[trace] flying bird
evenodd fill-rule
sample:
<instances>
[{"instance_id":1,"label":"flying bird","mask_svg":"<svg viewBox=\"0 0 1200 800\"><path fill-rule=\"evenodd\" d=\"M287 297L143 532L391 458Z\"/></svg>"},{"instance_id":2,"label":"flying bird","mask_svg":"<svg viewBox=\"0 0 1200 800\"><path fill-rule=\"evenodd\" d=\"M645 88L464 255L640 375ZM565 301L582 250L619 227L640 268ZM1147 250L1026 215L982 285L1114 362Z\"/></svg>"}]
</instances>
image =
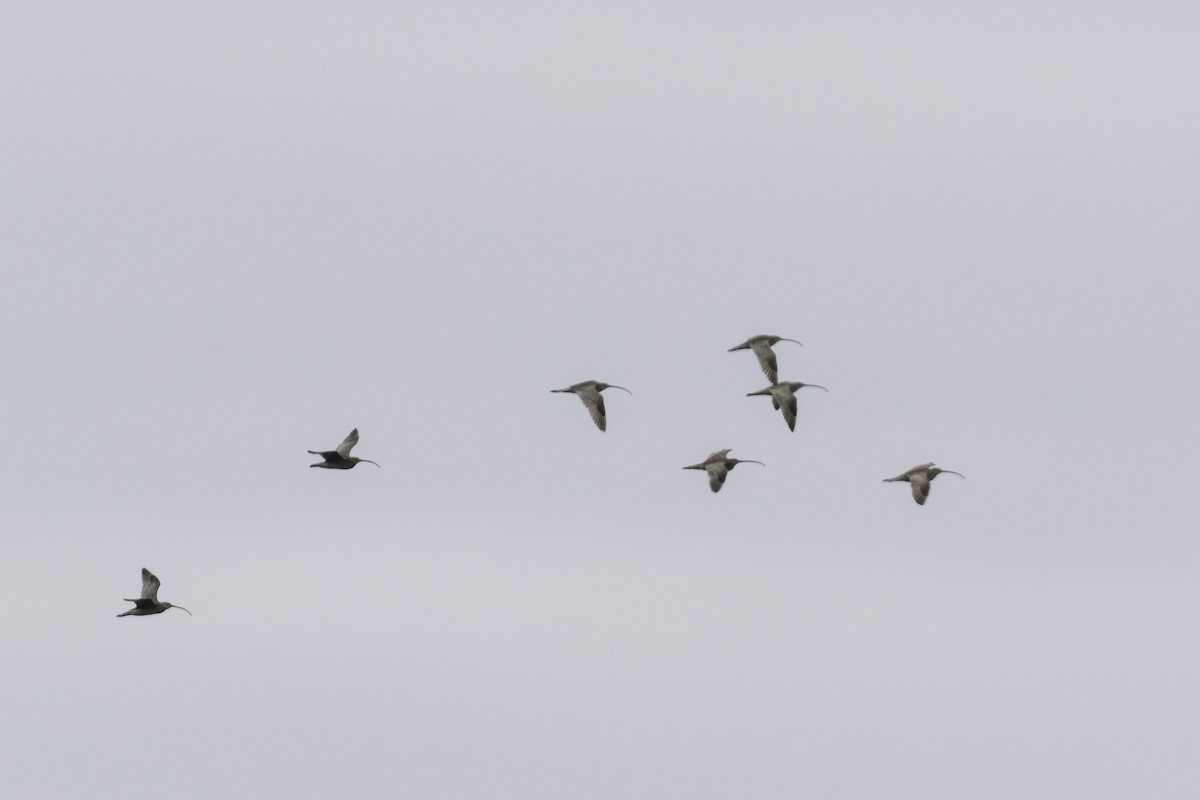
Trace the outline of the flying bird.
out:
<instances>
[{"instance_id":1,"label":"flying bird","mask_svg":"<svg viewBox=\"0 0 1200 800\"><path fill-rule=\"evenodd\" d=\"M601 392L608 388L617 388L633 395L631 391L623 387L591 380L575 384L563 389L549 390L554 393L575 393L587 408L597 427L602 431L606 431L606 414L604 401Z\"/></svg>"},{"instance_id":2,"label":"flying bird","mask_svg":"<svg viewBox=\"0 0 1200 800\"><path fill-rule=\"evenodd\" d=\"M800 382L780 382L755 392L750 393L746 396L771 395L774 408L782 411L783 416L790 430L794 431L797 413L797 400L794 393L805 386L829 391L822 386Z\"/></svg>"},{"instance_id":3,"label":"flying bird","mask_svg":"<svg viewBox=\"0 0 1200 800\"><path fill-rule=\"evenodd\" d=\"M906 481L910 483L913 497L917 504L924 505L929 495L932 479L942 473L954 474L965 479L965 476L953 471L940 469L930 462L912 468L897 476L883 480L883 482L893 482Z\"/></svg>"},{"instance_id":4,"label":"flying bird","mask_svg":"<svg viewBox=\"0 0 1200 800\"><path fill-rule=\"evenodd\" d=\"M143 584L140 598L136 599L125 598L126 602L134 602L136 607L116 616L121 617L132 615L139 616L144 615L159 614L170 608L178 608L185 611L191 616L191 612L184 608L167 602L160 602L157 598L157 592L160 586L160 580L146 568L141 569Z\"/></svg>"},{"instance_id":5,"label":"flying bird","mask_svg":"<svg viewBox=\"0 0 1200 800\"><path fill-rule=\"evenodd\" d=\"M728 454L732 449L723 449L710 454L704 461L698 464L683 467L683 469L690 469L703 470L707 472L711 489L714 493L719 492L729 472L739 463L754 463L766 466L758 461L729 458Z\"/></svg>"},{"instance_id":6,"label":"flying bird","mask_svg":"<svg viewBox=\"0 0 1200 800\"><path fill-rule=\"evenodd\" d=\"M729 349L728 352L749 349L756 354L763 372L773 385L778 382L778 368L776 356L771 346L780 341L788 341L803 345L796 340L772 335L758 335L750 338L741 344Z\"/></svg>"},{"instance_id":7,"label":"flying bird","mask_svg":"<svg viewBox=\"0 0 1200 800\"><path fill-rule=\"evenodd\" d=\"M331 469L350 469L360 462L371 463L378 467L376 462L348 455L359 440L359 433L357 427L350 433L336 449L331 451L307 451L308 453L318 455L324 459L322 463L311 464L310 467L317 467Z\"/></svg>"}]
</instances>

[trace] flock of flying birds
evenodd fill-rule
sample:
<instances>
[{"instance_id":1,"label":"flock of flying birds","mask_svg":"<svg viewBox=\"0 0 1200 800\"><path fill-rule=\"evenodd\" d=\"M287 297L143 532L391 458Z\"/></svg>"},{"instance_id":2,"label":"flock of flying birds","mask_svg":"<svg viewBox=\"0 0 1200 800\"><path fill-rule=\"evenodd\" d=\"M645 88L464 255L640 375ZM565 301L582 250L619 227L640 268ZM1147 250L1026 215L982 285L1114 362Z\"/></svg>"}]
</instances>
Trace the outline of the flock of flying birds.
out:
<instances>
[{"instance_id":1,"label":"flock of flying birds","mask_svg":"<svg viewBox=\"0 0 1200 800\"><path fill-rule=\"evenodd\" d=\"M797 391L805 387L817 388L828 391L825 387L801 382L778 381L778 361L772 347L781 340L800 344L797 340L771 335L757 335L727 351L750 350L755 353L764 374L771 381L770 385L746 396L770 396L775 410L781 411L786 424L794 433L797 414ZM633 395L627 388L593 380L589 380L550 392L575 394L588 410L596 426L603 432L607 430L607 416L602 392L609 388L621 389ZM142 568L142 590L139 599L125 599L135 604L134 608L116 616L141 616L161 613L170 608L179 608L191 614L186 608L157 600L160 580L146 568ZM932 481L938 474L949 473L964 478L960 473L939 468L932 462L916 466L883 482L908 482L917 505L924 505L929 495ZM730 448L711 453L704 461L682 468L706 471L712 492L719 492L729 473L738 463L752 463L763 465L759 460L729 458ZM328 469L351 469L361 462L379 466L376 462L349 455L359 440L359 433L356 427L333 451L306 451L324 459L309 466Z\"/></svg>"},{"instance_id":2,"label":"flock of flying birds","mask_svg":"<svg viewBox=\"0 0 1200 800\"><path fill-rule=\"evenodd\" d=\"M779 381L777 356L771 347L782 340L803 345L796 340L773 335L756 335L727 351L751 350L756 355L763 372L772 384L757 391L748 393L747 396L770 396L775 410L781 411L786 424L794 433L797 415L797 391L805 387L817 388L827 392L827 387L796 381ZM616 388L631 393L627 388L592 380L550 391L557 393L572 393L579 397L599 429L604 432L607 427L605 403L601 393L607 388ZM687 469L703 470L708 474L710 487L714 493L720 491L730 471L739 463L753 463L763 465L760 461L730 458L731 449L723 449L713 453L700 463L683 467ZM965 477L959 473L938 468L931 462L914 467L895 477L884 479L884 482L906 481L910 483L914 500L922 506L928 498L932 479L943 472ZM327 463L312 466L332 466ZM352 464L338 468L349 468Z\"/></svg>"}]
</instances>

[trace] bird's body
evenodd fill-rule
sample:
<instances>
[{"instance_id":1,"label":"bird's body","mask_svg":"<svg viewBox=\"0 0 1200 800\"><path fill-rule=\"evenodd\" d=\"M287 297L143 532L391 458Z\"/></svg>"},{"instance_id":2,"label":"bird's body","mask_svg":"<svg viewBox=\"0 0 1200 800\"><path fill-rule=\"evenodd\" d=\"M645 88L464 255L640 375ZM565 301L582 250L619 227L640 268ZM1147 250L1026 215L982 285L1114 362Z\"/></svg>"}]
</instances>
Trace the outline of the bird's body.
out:
<instances>
[{"instance_id":1,"label":"bird's body","mask_svg":"<svg viewBox=\"0 0 1200 800\"><path fill-rule=\"evenodd\" d=\"M133 615L137 616L159 614L170 608L178 608L185 611L190 615L190 611L182 607L166 602L160 602L157 598L157 592L160 585L159 579L147 569L143 567L141 571L143 584L140 598L134 599L125 598L126 602L134 602L136 607L116 616L121 617Z\"/></svg>"},{"instance_id":2,"label":"bird's body","mask_svg":"<svg viewBox=\"0 0 1200 800\"><path fill-rule=\"evenodd\" d=\"M704 470L708 475L711 490L715 493L719 492L724 483L729 472L739 463L754 463L764 465L758 461L729 458L728 454L732 449L724 449L710 454L704 461L698 464L682 467L686 469Z\"/></svg>"},{"instance_id":3,"label":"bird's body","mask_svg":"<svg viewBox=\"0 0 1200 800\"><path fill-rule=\"evenodd\" d=\"M796 340L772 335L758 335L750 338L727 351L732 352L748 349L753 351L757 357L763 372L773 385L778 382L778 368L776 356L772 349L773 345L780 341L787 341L802 344Z\"/></svg>"},{"instance_id":4,"label":"bird's body","mask_svg":"<svg viewBox=\"0 0 1200 800\"><path fill-rule=\"evenodd\" d=\"M576 394L588 410L596 426L602 431L606 431L606 413L604 401L601 392L608 388L617 388L633 395L631 391L623 387L596 381L589 380L561 389L549 391L556 393L571 393Z\"/></svg>"},{"instance_id":5,"label":"bird's body","mask_svg":"<svg viewBox=\"0 0 1200 800\"><path fill-rule=\"evenodd\" d=\"M797 403L795 392L806 386L828 391L825 387L801 382L779 382L760 390L747 394L747 396L769 395L772 399L774 408L780 410L790 430L794 431L797 413Z\"/></svg>"},{"instance_id":6,"label":"bird's body","mask_svg":"<svg viewBox=\"0 0 1200 800\"><path fill-rule=\"evenodd\" d=\"M360 462L371 463L378 467L377 463L366 459L362 459L349 455L350 451L359 442L359 433L356 427L334 451L307 451L308 453L321 456L325 461L309 466L330 469L350 469Z\"/></svg>"},{"instance_id":7,"label":"bird's body","mask_svg":"<svg viewBox=\"0 0 1200 800\"><path fill-rule=\"evenodd\" d=\"M897 476L883 480L883 482L895 482L906 481L910 483L913 497L916 503L923 506L929 495L932 479L942 473L954 474L965 479L965 476L953 471L940 469L930 462L912 468Z\"/></svg>"}]
</instances>

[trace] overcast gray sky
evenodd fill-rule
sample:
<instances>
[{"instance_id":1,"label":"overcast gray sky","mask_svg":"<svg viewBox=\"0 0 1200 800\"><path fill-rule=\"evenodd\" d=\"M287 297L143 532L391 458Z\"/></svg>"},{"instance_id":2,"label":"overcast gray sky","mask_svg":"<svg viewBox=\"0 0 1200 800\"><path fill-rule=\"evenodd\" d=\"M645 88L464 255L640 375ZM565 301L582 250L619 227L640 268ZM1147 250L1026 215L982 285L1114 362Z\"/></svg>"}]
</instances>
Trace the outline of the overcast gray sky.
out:
<instances>
[{"instance_id":1,"label":"overcast gray sky","mask_svg":"<svg viewBox=\"0 0 1200 800\"><path fill-rule=\"evenodd\" d=\"M1200 12L1194 3L284 3L8 3L0 26L3 423L4 658L0 660L0 793L13 798L547 798L1183 798L1199 794L1197 411ZM802 340L777 346L781 377L829 387L801 393L795 434L755 391L767 384L750 354L724 351L758 332ZM161 596L194 612L117 620L147 566L162 578ZM591 378L631 388L608 394L609 431L600 434L577 399L547 391ZM767 465L737 468L719 496L686 466L723 447ZM307 449L331 449L356 425L367 464L347 473L311 469ZM968 478L939 477L924 508L886 478L929 459Z\"/></svg>"}]
</instances>

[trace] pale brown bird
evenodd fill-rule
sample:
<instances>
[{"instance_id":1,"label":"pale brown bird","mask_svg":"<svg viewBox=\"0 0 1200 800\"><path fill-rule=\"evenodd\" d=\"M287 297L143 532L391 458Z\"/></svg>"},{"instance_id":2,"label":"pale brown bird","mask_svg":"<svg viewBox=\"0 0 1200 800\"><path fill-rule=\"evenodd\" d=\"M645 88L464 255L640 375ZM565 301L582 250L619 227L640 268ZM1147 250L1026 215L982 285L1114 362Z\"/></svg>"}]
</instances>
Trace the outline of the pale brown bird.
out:
<instances>
[{"instance_id":1,"label":"pale brown bird","mask_svg":"<svg viewBox=\"0 0 1200 800\"><path fill-rule=\"evenodd\" d=\"M713 492L719 492L729 472L739 463L754 463L766 466L758 461L729 458L728 454L732 449L723 449L710 454L704 461L698 464L682 467L686 469L704 470L708 474L710 487Z\"/></svg>"},{"instance_id":2,"label":"pale brown bird","mask_svg":"<svg viewBox=\"0 0 1200 800\"><path fill-rule=\"evenodd\" d=\"M772 397L773 405L776 410L780 410L790 430L794 432L797 413L797 401L794 392L804 387L818 388L828 392L826 388L822 386L800 382L780 382L755 392L750 393L746 396L768 395Z\"/></svg>"},{"instance_id":3,"label":"pale brown bird","mask_svg":"<svg viewBox=\"0 0 1200 800\"><path fill-rule=\"evenodd\" d=\"M772 349L773 345L780 341L788 341L803 345L796 340L772 335L758 335L750 338L741 344L729 349L728 352L749 349L756 354L763 372L773 385L778 382L778 368L776 356Z\"/></svg>"},{"instance_id":4,"label":"pale brown bird","mask_svg":"<svg viewBox=\"0 0 1200 800\"><path fill-rule=\"evenodd\" d=\"M965 476L953 471L940 469L930 462L912 468L897 476L883 480L883 482L893 482L906 481L910 483L913 497L917 504L924 505L929 495L932 479L942 473L954 474L965 480Z\"/></svg>"},{"instance_id":5,"label":"pale brown bird","mask_svg":"<svg viewBox=\"0 0 1200 800\"><path fill-rule=\"evenodd\" d=\"M623 387L596 381L590 380L575 384L563 389L549 390L553 393L575 393L587 408L595 424L602 432L606 430L606 413L604 401L601 392L608 388L617 388L633 395L631 391Z\"/></svg>"},{"instance_id":6,"label":"pale brown bird","mask_svg":"<svg viewBox=\"0 0 1200 800\"><path fill-rule=\"evenodd\" d=\"M140 598L136 599L125 598L126 602L134 602L136 607L116 616L121 617L132 615L138 616L143 615L159 614L170 608L178 608L192 615L187 609L168 602L160 602L157 598L157 592L160 586L160 580L146 568L141 569L143 584Z\"/></svg>"},{"instance_id":7,"label":"pale brown bird","mask_svg":"<svg viewBox=\"0 0 1200 800\"><path fill-rule=\"evenodd\" d=\"M369 460L351 456L349 454L351 450L359 441L359 433L356 427L334 451L306 451L321 456L325 461L309 466L331 469L350 469L360 462L371 463L378 467L377 463Z\"/></svg>"}]
</instances>

